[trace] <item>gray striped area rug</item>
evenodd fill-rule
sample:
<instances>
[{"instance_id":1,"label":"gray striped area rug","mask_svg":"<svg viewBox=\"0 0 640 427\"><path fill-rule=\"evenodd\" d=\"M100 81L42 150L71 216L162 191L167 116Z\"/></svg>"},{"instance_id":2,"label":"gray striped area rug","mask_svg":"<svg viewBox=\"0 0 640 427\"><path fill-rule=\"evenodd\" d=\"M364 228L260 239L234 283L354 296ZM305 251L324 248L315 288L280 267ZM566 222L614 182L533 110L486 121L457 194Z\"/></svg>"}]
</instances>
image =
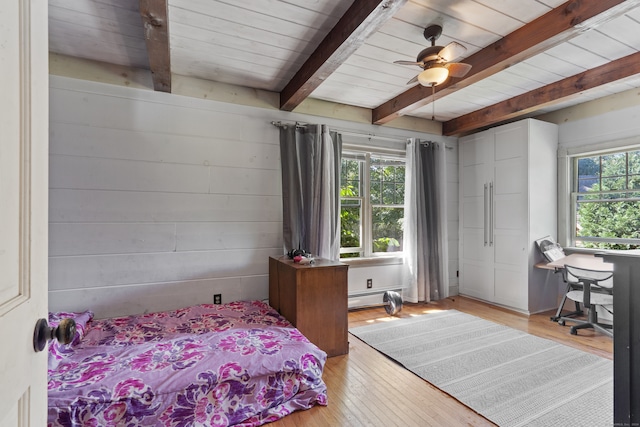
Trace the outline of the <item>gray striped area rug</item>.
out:
<instances>
[{"instance_id":1,"label":"gray striped area rug","mask_svg":"<svg viewBox=\"0 0 640 427\"><path fill-rule=\"evenodd\" d=\"M613 361L454 310L447 310L418 316L353 328L348 331L411 371L500 426L547 426L551 427L574 426L612 427L613 421Z\"/></svg>"}]
</instances>

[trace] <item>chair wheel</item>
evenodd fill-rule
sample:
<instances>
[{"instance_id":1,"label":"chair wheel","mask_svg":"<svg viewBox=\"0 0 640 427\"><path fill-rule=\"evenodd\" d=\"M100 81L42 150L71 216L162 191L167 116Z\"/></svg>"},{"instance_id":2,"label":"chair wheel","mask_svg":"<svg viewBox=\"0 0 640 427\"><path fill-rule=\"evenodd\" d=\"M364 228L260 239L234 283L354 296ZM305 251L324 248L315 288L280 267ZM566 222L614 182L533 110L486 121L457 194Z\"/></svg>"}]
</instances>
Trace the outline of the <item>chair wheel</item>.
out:
<instances>
[{"instance_id":1,"label":"chair wheel","mask_svg":"<svg viewBox=\"0 0 640 427\"><path fill-rule=\"evenodd\" d=\"M570 332L573 335L577 335L577 330L573 327L571 327Z\"/></svg>"},{"instance_id":2,"label":"chair wheel","mask_svg":"<svg viewBox=\"0 0 640 427\"><path fill-rule=\"evenodd\" d=\"M558 322L556 322L562 326L565 326L565 321L563 320L558 320Z\"/></svg>"}]
</instances>

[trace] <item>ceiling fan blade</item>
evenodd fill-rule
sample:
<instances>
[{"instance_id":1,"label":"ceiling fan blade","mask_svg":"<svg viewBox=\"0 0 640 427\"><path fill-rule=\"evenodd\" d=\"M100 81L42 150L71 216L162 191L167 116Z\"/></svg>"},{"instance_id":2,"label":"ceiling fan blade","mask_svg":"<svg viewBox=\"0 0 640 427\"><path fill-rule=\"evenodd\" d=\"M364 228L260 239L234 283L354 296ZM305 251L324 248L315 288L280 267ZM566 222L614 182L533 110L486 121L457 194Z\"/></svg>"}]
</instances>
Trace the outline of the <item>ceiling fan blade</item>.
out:
<instances>
[{"instance_id":1,"label":"ceiling fan blade","mask_svg":"<svg viewBox=\"0 0 640 427\"><path fill-rule=\"evenodd\" d=\"M466 52L467 48L464 46L456 42L451 42L441 50L437 55L447 62L451 62L460 57Z\"/></svg>"},{"instance_id":2,"label":"ceiling fan blade","mask_svg":"<svg viewBox=\"0 0 640 427\"><path fill-rule=\"evenodd\" d=\"M449 75L452 77L460 78L465 76L469 71L472 67L470 64L460 63L448 63L444 65L449 71Z\"/></svg>"},{"instance_id":3,"label":"ceiling fan blade","mask_svg":"<svg viewBox=\"0 0 640 427\"><path fill-rule=\"evenodd\" d=\"M397 60L399 61L394 61L395 64L406 65L414 65L421 66L421 68L424 64L421 62L409 61Z\"/></svg>"},{"instance_id":4,"label":"ceiling fan blade","mask_svg":"<svg viewBox=\"0 0 640 427\"><path fill-rule=\"evenodd\" d=\"M418 75L415 76L410 80L406 83L407 85L412 84L418 82Z\"/></svg>"}]
</instances>

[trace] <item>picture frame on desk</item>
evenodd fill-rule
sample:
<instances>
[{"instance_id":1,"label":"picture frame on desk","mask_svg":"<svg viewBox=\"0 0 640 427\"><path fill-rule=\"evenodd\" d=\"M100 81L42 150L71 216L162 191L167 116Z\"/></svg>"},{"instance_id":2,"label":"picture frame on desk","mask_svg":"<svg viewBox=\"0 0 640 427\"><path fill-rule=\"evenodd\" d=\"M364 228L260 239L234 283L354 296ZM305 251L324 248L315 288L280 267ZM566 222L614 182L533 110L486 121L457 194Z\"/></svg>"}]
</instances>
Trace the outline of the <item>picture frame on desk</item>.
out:
<instances>
[{"instance_id":1,"label":"picture frame on desk","mask_svg":"<svg viewBox=\"0 0 640 427\"><path fill-rule=\"evenodd\" d=\"M540 251L549 262L556 261L566 256L564 252L562 247L549 235L536 240L536 245Z\"/></svg>"}]
</instances>

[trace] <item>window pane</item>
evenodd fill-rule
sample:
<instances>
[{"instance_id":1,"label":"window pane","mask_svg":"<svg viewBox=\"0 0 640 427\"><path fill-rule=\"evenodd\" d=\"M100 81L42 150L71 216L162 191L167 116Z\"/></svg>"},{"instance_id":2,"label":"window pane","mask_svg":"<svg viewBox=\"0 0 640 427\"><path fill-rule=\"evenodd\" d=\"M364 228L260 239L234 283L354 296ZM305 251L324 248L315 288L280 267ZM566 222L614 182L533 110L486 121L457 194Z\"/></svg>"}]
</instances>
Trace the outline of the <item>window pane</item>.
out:
<instances>
[{"instance_id":1,"label":"window pane","mask_svg":"<svg viewBox=\"0 0 640 427\"><path fill-rule=\"evenodd\" d=\"M404 202L404 193L405 167L403 162L397 160L381 159L372 158L371 163L371 170L370 174L371 178L370 184L371 188L371 201L373 204L396 205L402 205Z\"/></svg>"},{"instance_id":2,"label":"window pane","mask_svg":"<svg viewBox=\"0 0 640 427\"><path fill-rule=\"evenodd\" d=\"M373 219L372 252L393 252L402 251L403 235L403 222L404 208L389 208L375 207L372 209Z\"/></svg>"},{"instance_id":3,"label":"window pane","mask_svg":"<svg viewBox=\"0 0 640 427\"><path fill-rule=\"evenodd\" d=\"M602 177L625 176L626 174L626 153L617 153L613 154L602 156L602 168L601 173Z\"/></svg>"},{"instance_id":4,"label":"window pane","mask_svg":"<svg viewBox=\"0 0 640 427\"><path fill-rule=\"evenodd\" d=\"M386 205L392 205L397 204L396 199L396 188L395 183L391 182L385 182L383 185L383 194L382 203Z\"/></svg>"},{"instance_id":5,"label":"window pane","mask_svg":"<svg viewBox=\"0 0 640 427\"><path fill-rule=\"evenodd\" d=\"M361 204L360 200L343 200L341 202L341 215L340 219L341 229L341 248L354 248L361 247Z\"/></svg>"},{"instance_id":6,"label":"window pane","mask_svg":"<svg viewBox=\"0 0 640 427\"><path fill-rule=\"evenodd\" d=\"M578 191L581 192L597 191L599 187L593 185L598 183L598 179L596 178L584 178L578 180Z\"/></svg>"},{"instance_id":7,"label":"window pane","mask_svg":"<svg viewBox=\"0 0 640 427\"><path fill-rule=\"evenodd\" d=\"M630 174L640 174L640 151L634 151L628 153L629 173Z\"/></svg>"},{"instance_id":8,"label":"window pane","mask_svg":"<svg viewBox=\"0 0 640 427\"><path fill-rule=\"evenodd\" d=\"M400 166L398 166L395 168L396 172L396 179L395 177L396 182L403 183L404 186L405 178L405 168L404 164Z\"/></svg>"},{"instance_id":9,"label":"window pane","mask_svg":"<svg viewBox=\"0 0 640 427\"><path fill-rule=\"evenodd\" d=\"M626 188L626 177L602 177L602 186L601 191L617 190L622 190Z\"/></svg>"},{"instance_id":10,"label":"window pane","mask_svg":"<svg viewBox=\"0 0 640 427\"><path fill-rule=\"evenodd\" d=\"M599 181L599 173L600 169L599 162L599 157L589 157L587 158L582 158L578 159L578 192L586 192L592 189L597 190L597 185Z\"/></svg>"},{"instance_id":11,"label":"window pane","mask_svg":"<svg viewBox=\"0 0 640 427\"><path fill-rule=\"evenodd\" d=\"M578 223L577 221L576 233L577 237L627 238L640 238L640 202L636 201L608 201L606 202L594 202L578 203L577 214ZM585 242L586 247L603 247L600 245L588 245L592 242ZM616 249L615 245L612 245L608 248Z\"/></svg>"},{"instance_id":12,"label":"window pane","mask_svg":"<svg viewBox=\"0 0 640 427\"><path fill-rule=\"evenodd\" d=\"M404 188L405 190L404 182L401 184L397 184L396 187L395 192L396 190L396 200L400 201L396 204L404 204L404 193L405 195Z\"/></svg>"},{"instance_id":13,"label":"window pane","mask_svg":"<svg viewBox=\"0 0 640 427\"><path fill-rule=\"evenodd\" d=\"M361 162L356 160L344 159L342 160L341 175L341 197L357 197L361 196L361 184L360 169Z\"/></svg>"},{"instance_id":14,"label":"window pane","mask_svg":"<svg viewBox=\"0 0 640 427\"><path fill-rule=\"evenodd\" d=\"M380 182L371 181L370 184L370 199L373 204L378 204L382 203L382 186Z\"/></svg>"},{"instance_id":15,"label":"window pane","mask_svg":"<svg viewBox=\"0 0 640 427\"><path fill-rule=\"evenodd\" d=\"M379 164L379 160L372 159L372 161L370 169L370 178L372 183L375 182L381 182L383 179L382 173L383 169Z\"/></svg>"}]
</instances>

